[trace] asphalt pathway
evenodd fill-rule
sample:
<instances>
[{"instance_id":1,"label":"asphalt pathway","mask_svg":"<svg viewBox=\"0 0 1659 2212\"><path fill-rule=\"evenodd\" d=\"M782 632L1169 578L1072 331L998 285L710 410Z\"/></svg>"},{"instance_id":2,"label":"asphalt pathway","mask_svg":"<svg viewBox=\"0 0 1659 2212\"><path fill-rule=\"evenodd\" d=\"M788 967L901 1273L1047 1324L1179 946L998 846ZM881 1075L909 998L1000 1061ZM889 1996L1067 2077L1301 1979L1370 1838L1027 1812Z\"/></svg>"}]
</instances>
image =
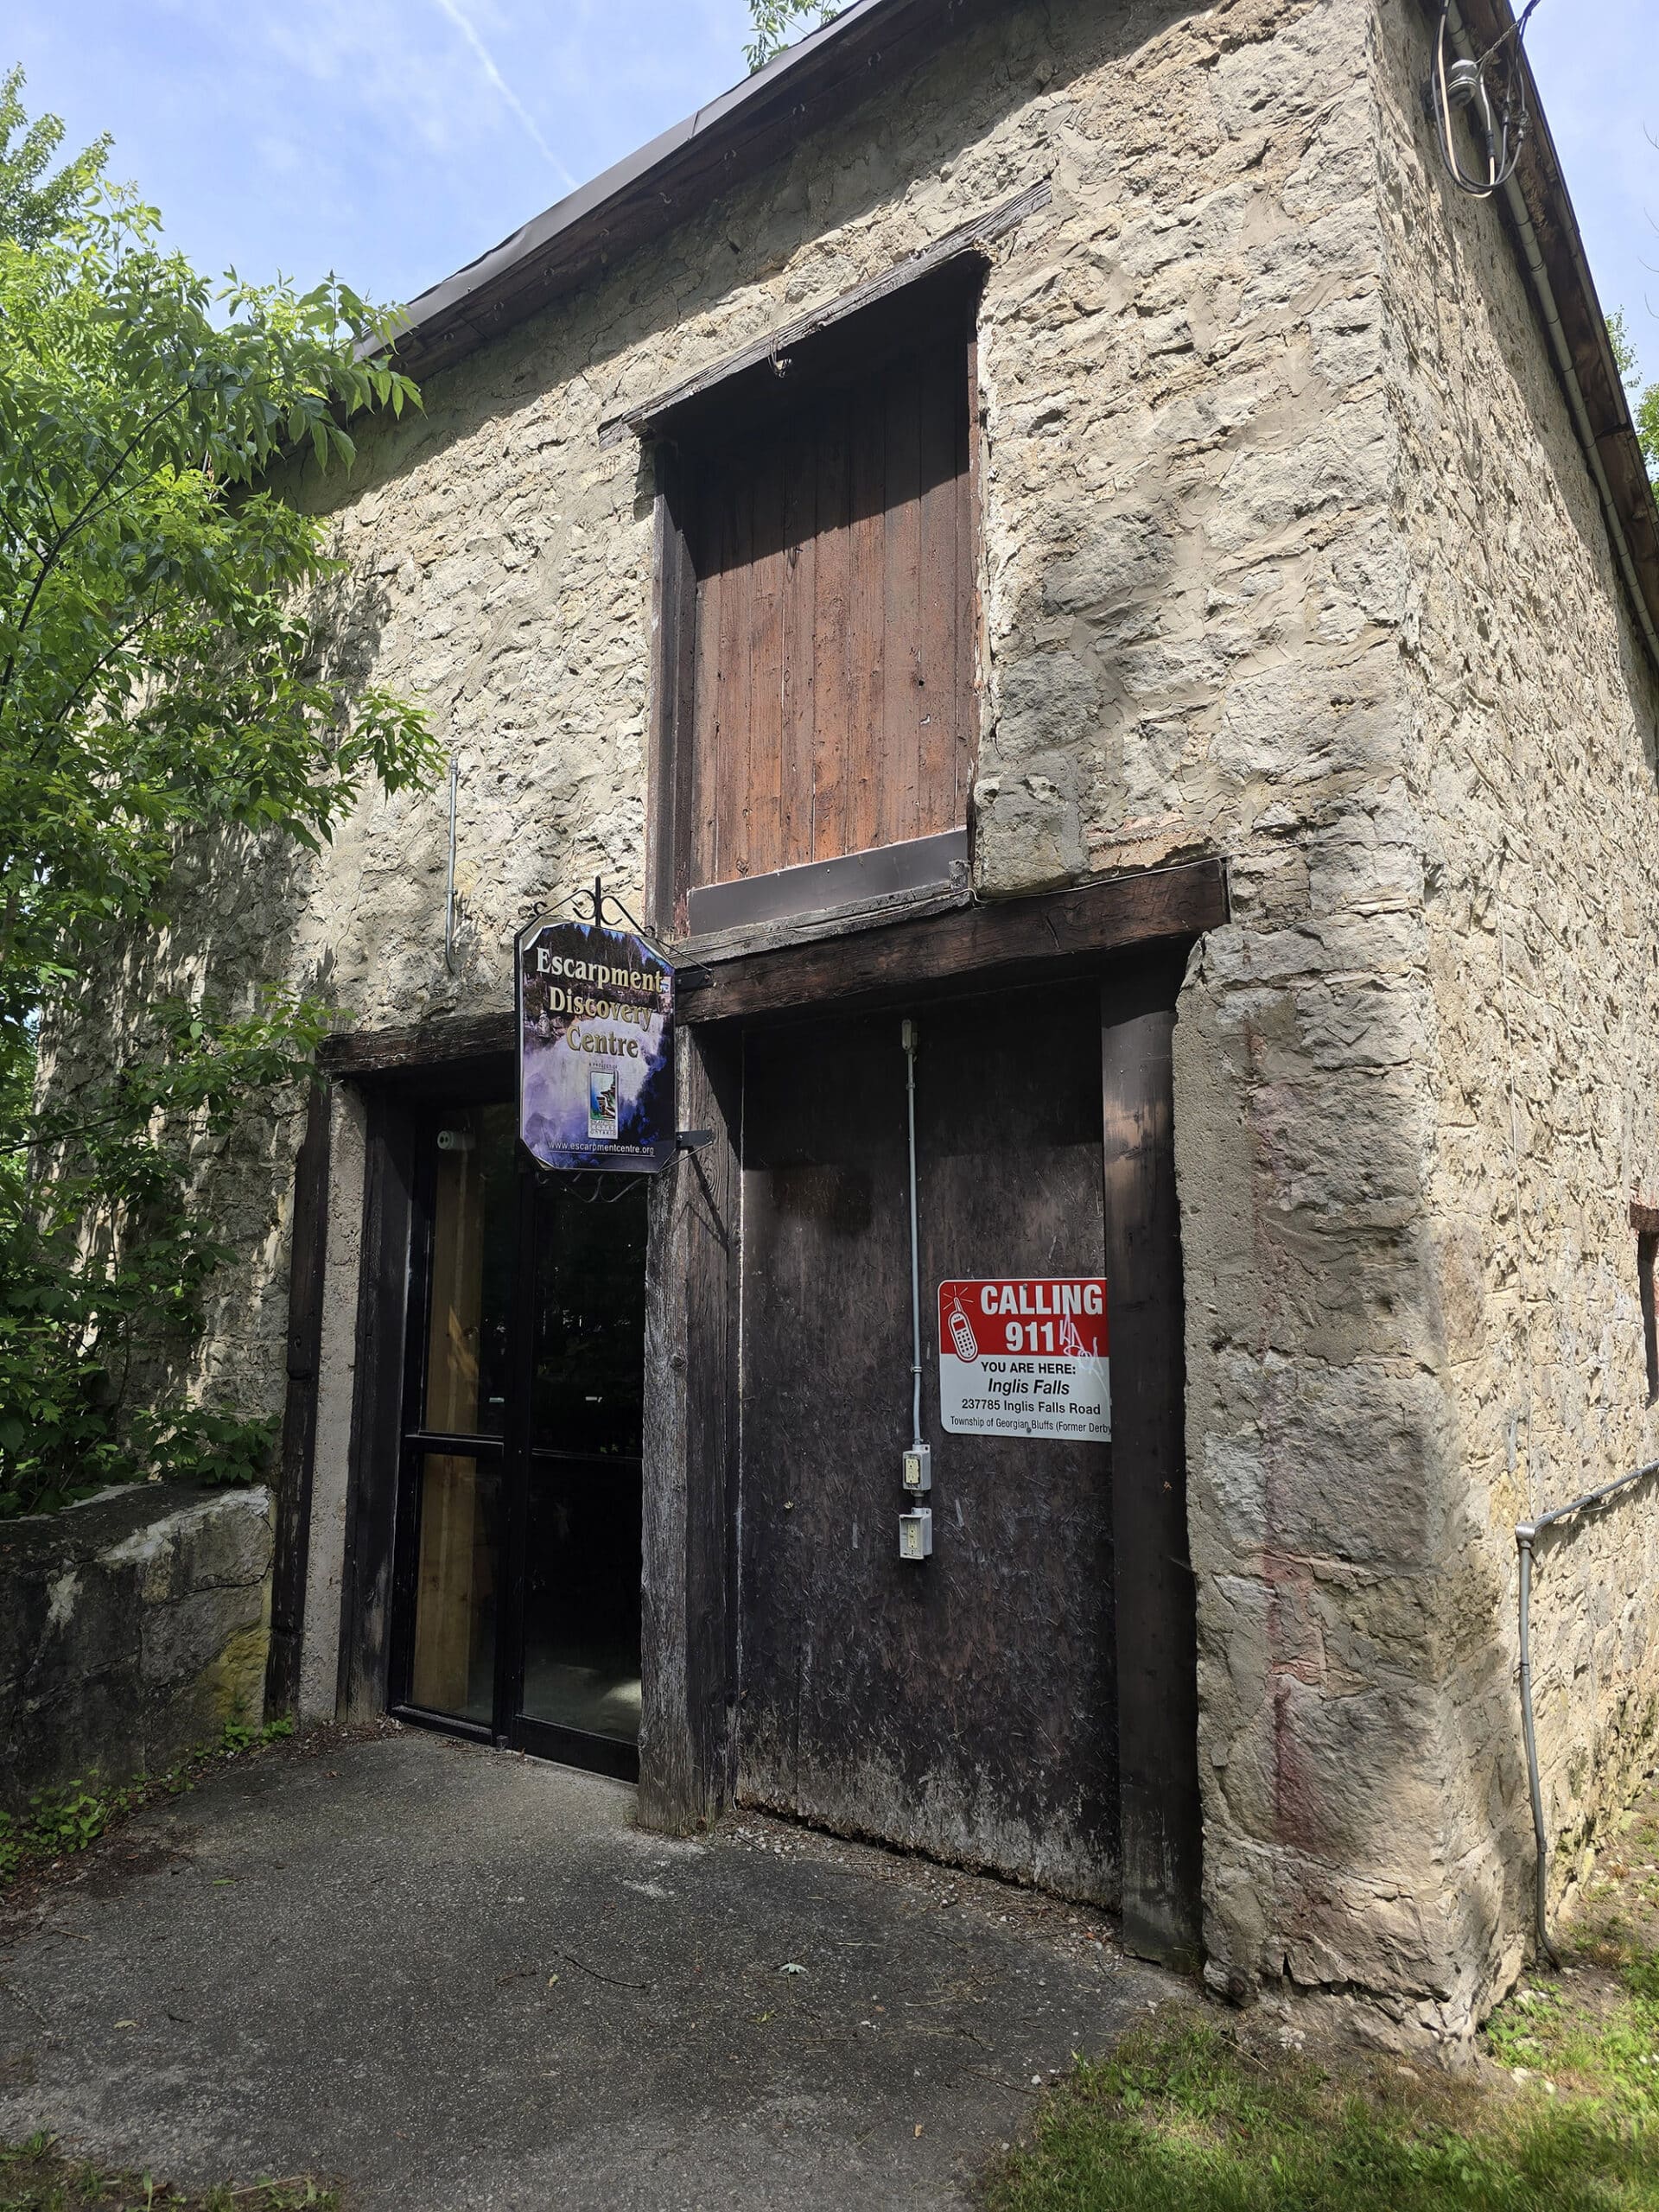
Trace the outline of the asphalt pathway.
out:
<instances>
[{"instance_id":1,"label":"asphalt pathway","mask_svg":"<svg viewBox=\"0 0 1659 2212\"><path fill-rule=\"evenodd\" d=\"M1121 1956L1088 1910L773 1822L741 1817L710 1841L672 1842L637 1831L626 1786L410 1731L252 1759L136 1818L66 1880L48 1884L0 1919L0 2137L48 2127L88 2154L184 2182L315 2173L338 2180L360 2212L713 2212L713 2208L944 2208L971 2203L976 2176L1074 2050L1093 2054L1182 1986Z\"/></svg>"}]
</instances>

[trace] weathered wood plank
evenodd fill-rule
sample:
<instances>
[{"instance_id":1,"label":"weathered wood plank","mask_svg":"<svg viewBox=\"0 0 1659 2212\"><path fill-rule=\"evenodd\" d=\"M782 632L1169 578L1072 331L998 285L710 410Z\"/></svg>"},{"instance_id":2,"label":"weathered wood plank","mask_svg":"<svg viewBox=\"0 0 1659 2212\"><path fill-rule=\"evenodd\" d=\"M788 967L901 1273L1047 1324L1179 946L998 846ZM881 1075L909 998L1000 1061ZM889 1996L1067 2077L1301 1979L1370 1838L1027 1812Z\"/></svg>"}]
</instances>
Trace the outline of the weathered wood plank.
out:
<instances>
[{"instance_id":1,"label":"weathered wood plank","mask_svg":"<svg viewBox=\"0 0 1659 2212\"><path fill-rule=\"evenodd\" d=\"M1222 861L1212 860L1116 879L1029 899L981 904L804 943L786 943L708 963L682 976L678 1014L683 1023L696 1024L840 1001L891 999L928 983L969 976L991 983L1061 971L1067 959L1077 963L1160 940L1191 941L1227 918L1226 885Z\"/></svg>"},{"instance_id":2,"label":"weathered wood plank","mask_svg":"<svg viewBox=\"0 0 1659 2212\"><path fill-rule=\"evenodd\" d=\"M815 677L810 860L838 857L849 851L847 792L850 728L848 663L850 458L849 408L839 397L826 406L818 435L813 649Z\"/></svg>"},{"instance_id":3,"label":"weathered wood plank","mask_svg":"<svg viewBox=\"0 0 1659 2212\"><path fill-rule=\"evenodd\" d=\"M785 541L785 439L776 435L766 442L754 480L751 585L753 598L750 632L747 833L743 861L737 872L743 875L769 873L783 865L782 798L783 772Z\"/></svg>"},{"instance_id":4,"label":"weathered wood plank","mask_svg":"<svg viewBox=\"0 0 1659 2212\"><path fill-rule=\"evenodd\" d=\"M720 613L719 664L714 753L718 787L713 880L724 880L747 873L747 817L750 729L749 689L753 612L753 485L748 477L734 474L724 480L724 496L729 503Z\"/></svg>"},{"instance_id":5,"label":"weathered wood plank","mask_svg":"<svg viewBox=\"0 0 1659 2212\"><path fill-rule=\"evenodd\" d=\"M696 494L698 517L691 543L696 569L692 710L679 725L688 731L690 760L685 771L691 787L686 832L677 836L675 927L682 926L684 896L693 884L712 880L716 863L721 796L718 754L721 647L728 617L722 601L728 546L728 504L712 492L707 470L699 470Z\"/></svg>"},{"instance_id":6,"label":"weathered wood plank","mask_svg":"<svg viewBox=\"0 0 1659 2212\"><path fill-rule=\"evenodd\" d=\"M982 512L976 337L969 335L964 373L959 381L960 435L966 464L957 503L957 603L958 648L956 658L956 745L955 770L959 818L965 821L978 755L981 690L988 652L982 640L981 546L980 518Z\"/></svg>"},{"instance_id":7,"label":"weathered wood plank","mask_svg":"<svg viewBox=\"0 0 1659 2212\"><path fill-rule=\"evenodd\" d=\"M474 1015L438 1017L425 1022L378 1030L341 1032L325 1039L318 1051L319 1065L334 1077L355 1077L432 1067L515 1049L514 1019L511 1009Z\"/></svg>"},{"instance_id":8,"label":"weathered wood plank","mask_svg":"<svg viewBox=\"0 0 1659 2212\"><path fill-rule=\"evenodd\" d=\"M1195 1587L1188 1554L1184 1408L1184 1303L1173 1155L1172 1044L1181 963L1170 958L1104 985L1102 997L1107 1276L1112 1408L1112 1487L1116 1579L1123 1942L1131 1951L1190 1969L1200 1958L1201 1813L1198 1785Z\"/></svg>"},{"instance_id":9,"label":"weathered wood plank","mask_svg":"<svg viewBox=\"0 0 1659 2212\"><path fill-rule=\"evenodd\" d=\"M276 1495L270 1629L265 1683L266 1718L293 1713L297 1700L303 1636L316 1421L323 1278L326 1262L329 1181L331 1091L326 1080L317 1080L309 1095L304 1134L296 1162L290 1257L286 1390Z\"/></svg>"},{"instance_id":10,"label":"weathered wood plank","mask_svg":"<svg viewBox=\"0 0 1659 2212\"><path fill-rule=\"evenodd\" d=\"M922 379L918 362L906 361L891 370L885 384L886 504L883 558L885 675L879 776L880 800L876 842L893 843L917 836L920 815L918 705L921 638L921 480L920 476Z\"/></svg>"},{"instance_id":11,"label":"weathered wood plank","mask_svg":"<svg viewBox=\"0 0 1659 2212\"><path fill-rule=\"evenodd\" d=\"M735 1611L732 1592L733 1318L739 1229L739 1064L734 1052L714 1039L690 1040L678 1062L681 1122L714 1130L712 1144L680 1158L652 1185L646 1291L643 1489L642 1719L638 1817L645 1827L682 1834L711 1823L731 1795L731 1717L734 1693Z\"/></svg>"},{"instance_id":12,"label":"weathered wood plank","mask_svg":"<svg viewBox=\"0 0 1659 2212\"><path fill-rule=\"evenodd\" d=\"M338 1712L342 1721L370 1719L386 1709L401 1434L414 1157L413 1121L408 1108L381 1087L370 1094L366 1136L365 1204L341 1608Z\"/></svg>"},{"instance_id":13,"label":"weathered wood plank","mask_svg":"<svg viewBox=\"0 0 1659 2212\"><path fill-rule=\"evenodd\" d=\"M693 823L697 747L693 741L696 702L697 577L686 524L690 499L678 457L665 448L658 453L653 541L655 588L645 870L647 923L658 931L672 931L684 887L677 880L686 840L681 825Z\"/></svg>"},{"instance_id":14,"label":"weathered wood plank","mask_svg":"<svg viewBox=\"0 0 1659 2212\"><path fill-rule=\"evenodd\" d=\"M816 691L816 583L817 539L817 438L813 420L798 424L785 442L784 458L782 683L780 712L781 866L796 866L812 859Z\"/></svg>"},{"instance_id":15,"label":"weathered wood plank","mask_svg":"<svg viewBox=\"0 0 1659 2212\"><path fill-rule=\"evenodd\" d=\"M956 721L958 708L957 679L959 520L966 456L960 448L959 349L953 348L926 377L924 391L938 397L920 409L918 658L912 706L917 726L918 805L915 835L926 836L959 826L964 818L957 788Z\"/></svg>"},{"instance_id":16,"label":"weathered wood plank","mask_svg":"<svg viewBox=\"0 0 1659 2212\"><path fill-rule=\"evenodd\" d=\"M873 407L855 416L852 454L849 532L850 612L849 645L850 670L849 849L858 852L879 842L881 817L880 733L884 729L887 671L885 610L885 423Z\"/></svg>"}]
</instances>

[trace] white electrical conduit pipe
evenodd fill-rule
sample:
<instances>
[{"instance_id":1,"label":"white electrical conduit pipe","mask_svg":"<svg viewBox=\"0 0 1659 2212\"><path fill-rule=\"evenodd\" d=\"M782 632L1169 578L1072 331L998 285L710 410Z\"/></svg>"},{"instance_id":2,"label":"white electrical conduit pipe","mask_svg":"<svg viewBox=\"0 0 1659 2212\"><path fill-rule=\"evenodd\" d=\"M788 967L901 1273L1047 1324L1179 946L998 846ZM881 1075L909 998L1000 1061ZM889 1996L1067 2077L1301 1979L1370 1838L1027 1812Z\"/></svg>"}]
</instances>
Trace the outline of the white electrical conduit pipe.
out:
<instances>
[{"instance_id":1,"label":"white electrical conduit pipe","mask_svg":"<svg viewBox=\"0 0 1659 2212\"><path fill-rule=\"evenodd\" d=\"M917 1152L915 1112L915 1062L917 1045L917 1024L908 1018L901 1023L901 1039L907 1062L910 1255L912 1326L912 1443L918 1447L923 1442L921 1425L922 1357L921 1349Z\"/></svg>"},{"instance_id":2,"label":"white electrical conduit pipe","mask_svg":"<svg viewBox=\"0 0 1659 2212\"><path fill-rule=\"evenodd\" d=\"M1519 1675L1524 1743L1535 1846L1535 1915L1538 1951L1554 1965L1560 1964L1548 1928L1548 1842L1536 1746L1530 1656L1530 1606L1535 1540L1547 1530L1573 1516L1596 1508L1659 1471L1658 1459L1531 1521L1518 1524L1515 1532L1520 1562L1519 1626L1520 1648Z\"/></svg>"},{"instance_id":3,"label":"white electrical conduit pipe","mask_svg":"<svg viewBox=\"0 0 1659 2212\"><path fill-rule=\"evenodd\" d=\"M1602 461L1540 245L1518 181L1511 175L1502 191L1521 243L1529 279L1535 291L1590 473L1596 486L1617 560L1626 583L1637 622L1656 667L1659 667L1659 634L1643 594L1622 521ZM1447 29L1460 59L1478 58L1455 0L1452 0L1446 20Z\"/></svg>"},{"instance_id":4,"label":"white electrical conduit pipe","mask_svg":"<svg viewBox=\"0 0 1659 2212\"><path fill-rule=\"evenodd\" d=\"M459 763L458 756L452 753L449 763L448 785L448 826L445 929L445 957L447 968L453 972L455 963L457 907L456 886L456 858Z\"/></svg>"}]
</instances>

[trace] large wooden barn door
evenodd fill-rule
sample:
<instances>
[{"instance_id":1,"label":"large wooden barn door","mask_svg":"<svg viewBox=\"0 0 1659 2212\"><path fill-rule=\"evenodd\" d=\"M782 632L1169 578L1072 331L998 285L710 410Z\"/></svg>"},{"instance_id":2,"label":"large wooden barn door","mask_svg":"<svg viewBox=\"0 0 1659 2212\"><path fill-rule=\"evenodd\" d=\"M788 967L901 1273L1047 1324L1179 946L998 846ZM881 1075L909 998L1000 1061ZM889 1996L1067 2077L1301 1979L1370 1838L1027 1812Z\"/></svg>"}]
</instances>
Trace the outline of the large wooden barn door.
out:
<instances>
[{"instance_id":1,"label":"large wooden barn door","mask_svg":"<svg viewBox=\"0 0 1659 2212\"><path fill-rule=\"evenodd\" d=\"M919 1567L899 1560L900 1456L911 1433L911 1340L905 1061L898 1014L783 1027L747 1039L744 1073L739 1796L746 1800L1112 1904L1118 1896L1117 1754L1110 1449L1105 1443L944 1433L940 1423L937 1316L939 1283L969 1277L1097 1277L1104 1274L1101 997L1087 982L918 1008L918 1120L924 1363L923 1424L934 1453L933 1557Z\"/></svg>"}]
</instances>

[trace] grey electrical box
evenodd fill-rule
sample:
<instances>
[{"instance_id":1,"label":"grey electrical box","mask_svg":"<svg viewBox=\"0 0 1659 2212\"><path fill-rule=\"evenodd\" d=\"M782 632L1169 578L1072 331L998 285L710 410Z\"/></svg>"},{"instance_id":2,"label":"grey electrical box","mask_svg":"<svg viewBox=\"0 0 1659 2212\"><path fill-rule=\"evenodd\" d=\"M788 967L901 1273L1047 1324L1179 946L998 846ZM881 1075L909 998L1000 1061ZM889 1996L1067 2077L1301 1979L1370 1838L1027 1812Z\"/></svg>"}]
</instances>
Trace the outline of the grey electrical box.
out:
<instances>
[{"instance_id":1,"label":"grey electrical box","mask_svg":"<svg viewBox=\"0 0 1659 2212\"><path fill-rule=\"evenodd\" d=\"M918 1562L930 1557L932 1550L931 1513L929 1508L919 1508L900 1514L899 1555L903 1562Z\"/></svg>"},{"instance_id":2,"label":"grey electrical box","mask_svg":"<svg viewBox=\"0 0 1659 2212\"><path fill-rule=\"evenodd\" d=\"M917 1443L906 1449L903 1455L901 1478L903 1489L909 1495L919 1497L931 1492L931 1446L925 1443Z\"/></svg>"}]
</instances>

